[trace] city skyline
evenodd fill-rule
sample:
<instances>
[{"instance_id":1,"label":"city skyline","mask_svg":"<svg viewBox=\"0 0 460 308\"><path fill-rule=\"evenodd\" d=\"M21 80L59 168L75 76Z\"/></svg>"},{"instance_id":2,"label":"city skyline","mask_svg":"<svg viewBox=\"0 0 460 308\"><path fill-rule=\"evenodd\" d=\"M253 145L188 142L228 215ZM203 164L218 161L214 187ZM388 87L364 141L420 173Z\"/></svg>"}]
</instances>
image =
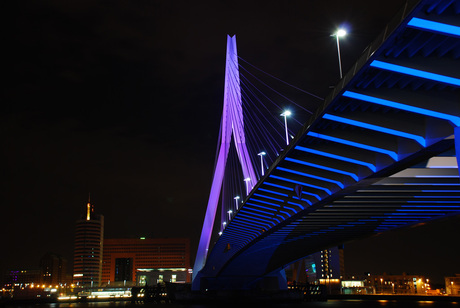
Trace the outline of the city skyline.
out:
<instances>
[{"instance_id":1,"label":"city skyline","mask_svg":"<svg viewBox=\"0 0 460 308\"><path fill-rule=\"evenodd\" d=\"M2 270L33 262L29 256L31 250L40 256L49 251L68 256L73 249L74 221L90 191L97 210L106 217L108 235L113 238L130 237L180 237L188 233L192 239L192 252L196 248L209 192L222 102L226 35L236 33L241 57L270 73L323 97L338 80L338 72L335 40L329 36L340 24L349 24L351 35L341 45L343 67L345 72L402 6L403 1L391 1L380 7L365 1L308 5L298 1L287 5L269 1L262 6L232 2L232 6L208 2L193 6L182 1L179 6L155 2L149 5L116 3L108 8L101 3L84 2L68 4L47 1L40 3L10 4L15 16L9 41L10 65L7 70L10 77L4 95L7 106L3 112L1 128L5 136L2 166L5 172L1 187L7 221L0 229L7 237L3 243L11 250L2 262ZM412 263L433 272L443 259L455 269L454 257L460 249L450 245L449 234L458 234L458 217L417 228L346 244L345 249L346 264L360 263L378 269L402 251L398 266ZM382 251L391 244L395 246L394 252ZM404 257L415 252L419 253L414 260ZM369 254L359 262L360 254ZM405 237L403 244L394 241Z\"/></svg>"}]
</instances>

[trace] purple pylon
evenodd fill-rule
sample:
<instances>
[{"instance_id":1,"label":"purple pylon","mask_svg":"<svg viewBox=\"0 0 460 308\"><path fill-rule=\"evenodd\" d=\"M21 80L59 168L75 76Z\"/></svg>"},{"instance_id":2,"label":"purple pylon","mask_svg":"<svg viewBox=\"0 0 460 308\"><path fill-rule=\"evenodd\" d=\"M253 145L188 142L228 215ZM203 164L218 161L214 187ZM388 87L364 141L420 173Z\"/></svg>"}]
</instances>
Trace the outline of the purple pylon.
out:
<instances>
[{"instance_id":1,"label":"purple pylon","mask_svg":"<svg viewBox=\"0 0 460 308\"><path fill-rule=\"evenodd\" d=\"M256 175L250 159L246 144L244 129L240 83L236 42L236 36L231 37L227 35L227 43L226 62L225 77L224 100L221 124L221 134L217 160L205 217L193 271L193 278L195 278L199 271L204 267L207 256L217 208L222 186L226 162L228 156L232 134L233 134L236 149L243 173L244 179L248 178L250 179L248 183L249 191L253 188L257 181Z\"/></svg>"}]
</instances>

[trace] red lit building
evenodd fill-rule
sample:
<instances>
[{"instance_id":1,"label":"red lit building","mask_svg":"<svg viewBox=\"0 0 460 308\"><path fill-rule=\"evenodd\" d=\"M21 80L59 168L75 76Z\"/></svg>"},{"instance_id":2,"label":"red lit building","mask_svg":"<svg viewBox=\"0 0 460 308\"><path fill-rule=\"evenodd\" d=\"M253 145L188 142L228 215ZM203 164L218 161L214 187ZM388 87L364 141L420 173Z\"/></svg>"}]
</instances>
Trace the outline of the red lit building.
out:
<instances>
[{"instance_id":1,"label":"red lit building","mask_svg":"<svg viewBox=\"0 0 460 308\"><path fill-rule=\"evenodd\" d=\"M188 238L153 238L151 239L104 239L102 274L102 285L116 284L125 283L130 285L134 285L136 281L136 272L148 269L149 270L177 269L186 272L190 267L190 243Z\"/></svg>"}]
</instances>

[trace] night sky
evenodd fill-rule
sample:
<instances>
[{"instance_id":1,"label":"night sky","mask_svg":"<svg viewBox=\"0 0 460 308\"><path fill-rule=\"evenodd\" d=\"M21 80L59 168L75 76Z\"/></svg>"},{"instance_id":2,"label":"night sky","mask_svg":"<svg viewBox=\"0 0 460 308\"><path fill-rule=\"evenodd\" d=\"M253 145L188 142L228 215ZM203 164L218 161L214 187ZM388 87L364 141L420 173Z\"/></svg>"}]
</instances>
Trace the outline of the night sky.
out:
<instances>
[{"instance_id":1,"label":"night sky","mask_svg":"<svg viewBox=\"0 0 460 308\"><path fill-rule=\"evenodd\" d=\"M89 192L97 213L105 215L105 234L107 238L158 237L191 237L193 260L210 190L223 99L226 36L236 34L239 54L243 59L283 80L324 98L338 79L336 40L329 35L340 25L347 25L350 33L341 43L344 72L352 66L366 46L374 39L405 2L400 0L387 0L383 5L367 0L345 1L218 1L116 1L56 1L12 1L2 4L4 30L2 66L3 79L0 118L1 147L0 156L2 176L0 182L2 256L0 270L37 267L40 257L49 251L72 259L75 222L84 212ZM442 283L442 276L460 272L459 217L346 244L346 269L348 273L408 273L423 274Z\"/></svg>"}]
</instances>

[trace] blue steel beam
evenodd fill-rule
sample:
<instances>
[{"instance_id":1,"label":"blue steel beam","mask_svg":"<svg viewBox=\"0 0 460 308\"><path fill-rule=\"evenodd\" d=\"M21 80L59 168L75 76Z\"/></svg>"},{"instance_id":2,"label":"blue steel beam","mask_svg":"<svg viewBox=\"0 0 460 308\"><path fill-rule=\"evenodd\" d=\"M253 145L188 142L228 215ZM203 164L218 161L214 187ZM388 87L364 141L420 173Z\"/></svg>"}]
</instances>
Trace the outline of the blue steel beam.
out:
<instances>
[{"instance_id":1,"label":"blue steel beam","mask_svg":"<svg viewBox=\"0 0 460 308\"><path fill-rule=\"evenodd\" d=\"M432 12L451 12L438 0L423 0L411 10L406 10L397 18L400 23L396 28L388 28L375 44L371 45L363 56L343 79L317 112L275 162L262 180L257 184L212 250L201 277L218 278L221 287L238 275L242 287L248 287L255 282L253 277L273 274L287 264L309 253L356 238L460 213L460 184L457 177L432 175L425 177L387 177L397 172L453 147L452 133L459 135L460 110L451 107L458 104L460 80L453 67L440 69L436 65L445 63L432 58L450 58L446 63L458 64L456 47L460 42L452 28L438 25L436 31L418 20L429 7ZM421 96L428 92L440 101L433 108L415 98L408 100L397 95L373 95L373 90L378 89L383 93L394 86L407 94L422 90ZM429 66L423 61L415 63L425 54L430 56ZM251 227L251 231L237 232L245 224ZM430 22L443 23L440 16ZM235 245L227 234L235 236ZM447 124L438 130L439 122ZM382 193L389 197L378 198ZM380 145L374 140L383 140ZM243 248L240 243L248 243ZM455 72L451 75L444 72Z\"/></svg>"}]
</instances>

